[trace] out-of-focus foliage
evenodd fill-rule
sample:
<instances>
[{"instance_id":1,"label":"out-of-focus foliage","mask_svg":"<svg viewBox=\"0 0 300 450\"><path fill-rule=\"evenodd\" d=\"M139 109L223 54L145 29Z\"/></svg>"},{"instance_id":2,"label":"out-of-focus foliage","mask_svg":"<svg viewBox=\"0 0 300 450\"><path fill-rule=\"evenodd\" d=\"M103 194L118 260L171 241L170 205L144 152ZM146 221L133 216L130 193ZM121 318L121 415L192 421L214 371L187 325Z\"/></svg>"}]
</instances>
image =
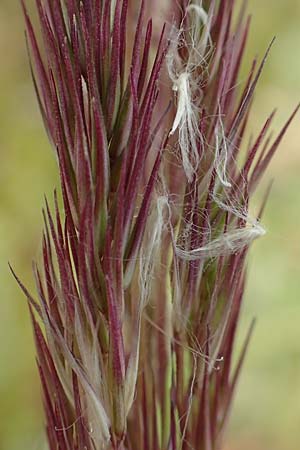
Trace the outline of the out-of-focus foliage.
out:
<instances>
[{"instance_id":1,"label":"out-of-focus foliage","mask_svg":"<svg viewBox=\"0 0 300 450\"><path fill-rule=\"evenodd\" d=\"M54 158L44 134L29 74L25 45L21 9L16 1L0 0L0 48L2 59L0 70L0 237L0 404L0 449L14 450L42 448L42 418L39 385L34 360L33 344L26 303L8 271L7 260L11 262L28 286L32 281L28 261L37 257L40 251L41 209L44 193L50 193L57 182ZM269 231L268 235L256 244L250 260L250 272L247 297L241 331L242 338L253 314L258 317L258 323L238 390L230 433L229 449L258 450L269 448L276 450L293 450L300 439L300 433L298 425L300 404L300 333L299 329L300 303L298 298L300 273L299 206L300 129L298 116L268 172L276 180L264 220ZM273 107L279 108L276 124L282 124L299 99L300 74L299 41L300 6L298 0L276 0L276 8L269 1L249 0L249 11L254 12L248 55L262 54L274 34L278 37L258 89L252 128L255 132Z\"/></svg>"}]
</instances>

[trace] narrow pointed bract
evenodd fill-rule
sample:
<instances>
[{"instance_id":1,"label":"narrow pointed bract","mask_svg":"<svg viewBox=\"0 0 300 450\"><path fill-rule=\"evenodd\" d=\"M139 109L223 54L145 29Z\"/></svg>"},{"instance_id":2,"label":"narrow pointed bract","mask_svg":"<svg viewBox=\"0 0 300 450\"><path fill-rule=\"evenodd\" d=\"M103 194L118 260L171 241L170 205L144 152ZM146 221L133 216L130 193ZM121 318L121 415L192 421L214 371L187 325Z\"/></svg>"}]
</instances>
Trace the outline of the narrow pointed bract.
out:
<instances>
[{"instance_id":1,"label":"narrow pointed bract","mask_svg":"<svg viewBox=\"0 0 300 450\"><path fill-rule=\"evenodd\" d=\"M245 286L247 253L252 242L265 234L260 215L251 211L251 197L297 110L293 114L274 142L270 142L268 135L274 113L267 119L258 136L244 154L241 150L254 93L272 43L260 61L254 61L242 89L238 77L245 49L250 22L242 10L235 23L233 19L236 6L234 0L165 2L171 9L165 25L157 32L156 6L150 15L148 2L131 0L35 0L42 36L40 43L24 3L23 7L34 83L43 119L58 162L61 183L62 209L55 191L53 213L47 199L43 213L45 222L41 268L34 267L39 301L34 299L15 275L28 300L37 350L37 362L43 393L49 450L188 450L216 450L221 448L235 388L252 331L251 324L237 367L233 365L234 344Z\"/></svg>"}]
</instances>

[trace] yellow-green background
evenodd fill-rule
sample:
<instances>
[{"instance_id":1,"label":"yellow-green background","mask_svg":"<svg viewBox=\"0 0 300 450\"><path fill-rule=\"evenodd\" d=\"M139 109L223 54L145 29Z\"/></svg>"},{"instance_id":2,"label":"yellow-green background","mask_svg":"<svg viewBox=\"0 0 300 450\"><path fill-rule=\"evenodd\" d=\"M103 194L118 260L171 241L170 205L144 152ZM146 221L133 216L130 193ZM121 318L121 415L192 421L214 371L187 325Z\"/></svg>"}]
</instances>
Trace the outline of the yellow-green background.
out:
<instances>
[{"instance_id":1,"label":"yellow-green background","mask_svg":"<svg viewBox=\"0 0 300 450\"><path fill-rule=\"evenodd\" d=\"M39 450L44 448L42 430L43 419L40 402L40 390L35 366L33 344L29 320L24 299L8 270L7 261L11 262L27 285L32 286L31 261L38 257L40 249L41 211L44 193L50 194L57 181L55 161L46 139L37 108L28 69L22 19L18 0L0 0L0 450ZM255 315L258 321L235 401L226 450L295 450L300 448L300 272L300 117L299 113L268 172L268 177L276 178L264 221L268 231L267 236L255 244L249 263L250 272L243 319L241 323L241 335L245 334L250 319ZM276 132L300 98L300 0L249 0L249 11L253 12L252 30L247 53L248 61L256 54L261 55L274 34L277 38L256 95L251 127L255 132L274 106L279 109L274 128Z\"/></svg>"}]
</instances>

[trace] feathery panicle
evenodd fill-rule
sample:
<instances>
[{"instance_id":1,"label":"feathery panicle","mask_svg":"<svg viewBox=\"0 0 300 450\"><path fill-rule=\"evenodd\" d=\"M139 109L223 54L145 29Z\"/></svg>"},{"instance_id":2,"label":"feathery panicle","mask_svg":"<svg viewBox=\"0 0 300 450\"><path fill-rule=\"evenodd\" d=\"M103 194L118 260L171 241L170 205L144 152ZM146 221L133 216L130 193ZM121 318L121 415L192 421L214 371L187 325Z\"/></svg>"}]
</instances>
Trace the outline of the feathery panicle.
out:
<instances>
[{"instance_id":1,"label":"feathery panicle","mask_svg":"<svg viewBox=\"0 0 300 450\"><path fill-rule=\"evenodd\" d=\"M240 153L254 91L267 57L269 49L260 63L254 60L243 90L239 87L238 76L249 29L249 20L242 11L237 22L233 24L234 0L169 2L171 22L162 28L157 39L145 0L36 0L43 42L38 42L34 27L23 3L33 79L44 123L57 157L60 174L63 212L54 193L54 213L45 201L42 267L34 267L39 302L35 300L17 278L27 297L36 341L37 361L43 392L49 446L51 450L99 450L106 449L141 450L185 450L189 448L211 450L220 448L235 388L252 330L252 323L238 365L233 368L232 355L245 284L246 258L250 244L265 233L259 215L250 215L249 201L296 111L273 144L269 144L268 134L274 113L268 118L255 142L249 146L242 162Z\"/></svg>"}]
</instances>

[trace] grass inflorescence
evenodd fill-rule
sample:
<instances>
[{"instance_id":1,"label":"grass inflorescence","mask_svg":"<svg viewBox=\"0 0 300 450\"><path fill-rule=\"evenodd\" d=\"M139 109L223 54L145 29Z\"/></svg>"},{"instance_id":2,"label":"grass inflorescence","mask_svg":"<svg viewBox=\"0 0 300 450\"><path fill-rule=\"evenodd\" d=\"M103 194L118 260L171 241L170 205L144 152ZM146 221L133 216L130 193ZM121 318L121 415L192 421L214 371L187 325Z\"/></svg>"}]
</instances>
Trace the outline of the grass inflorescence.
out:
<instances>
[{"instance_id":1,"label":"grass inflorescence","mask_svg":"<svg viewBox=\"0 0 300 450\"><path fill-rule=\"evenodd\" d=\"M243 8L237 20L233 20L236 6L234 0L169 2L170 14L161 30L157 32L155 7L151 20L146 0L35 0L43 39L41 43L23 3L33 80L46 130L56 154L61 181L62 209L55 191L53 212L45 200L42 263L34 267L38 296L37 301L18 280L27 297L36 341L37 361L43 392L48 441L50 450L188 450L215 450L221 447L236 385L253 327L249 328L239 361L233 366L233 351L246 277L246 259L249 247L255 239L265 234L261 221L264 203L256 215L250 211L250 201L295 112L272 143L269 131L274 112L268 117L259 134L241 153L254 92L269 51L260 61L254 60L244 83L239 82L239 72L245 49L250 23Z\"/></svg>"}]
</instances>

